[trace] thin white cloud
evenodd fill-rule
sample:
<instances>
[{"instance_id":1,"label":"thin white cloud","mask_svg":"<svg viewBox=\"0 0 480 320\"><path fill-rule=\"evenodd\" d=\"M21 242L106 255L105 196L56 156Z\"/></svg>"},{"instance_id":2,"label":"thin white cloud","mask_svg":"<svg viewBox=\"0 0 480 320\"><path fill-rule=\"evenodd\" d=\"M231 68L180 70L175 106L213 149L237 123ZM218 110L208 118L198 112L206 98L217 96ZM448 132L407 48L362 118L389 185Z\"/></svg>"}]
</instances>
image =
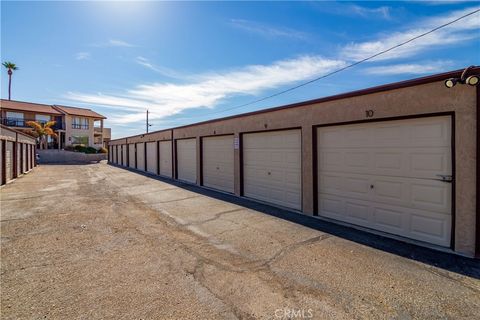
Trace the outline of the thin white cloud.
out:
<instances>
[{"instance_id":1,"label":"thin white cloud","mask_svg":"<svg viewBox=\"0 0 480 320\"><path fill-rule=\"evenodd\" d=\"M303 40L307 38L307 34L306 33L289 28L283 27L276 27L252 21L240 19L231 19L230 23L233 27L252 33L271 38L281 37L288 38Z\"/></svg>"},{"instance_id":2,"label":"thin white cloud","mask_svg":"<svg viewBox=\"0 0 480 320\"><path fill-rule=\"evenodd\" d=\"M75 54L75 59L78 60L89 60L91 58L91 54L88 52L79 52Z\"/></svg>"},{"instance_id":3,"label":"thin white cloud","mask_svg":"<svg viewBox=\"0 0 480 320\"><path fill-rule=\"evenodd\" d=\"M351 4L353 5L348 5L348 7L346 8L349 13L354 14L360 16L364 18L379 17L385 19L391 19L391 15L390 14L391 8L386 6L385 6L374 8L363 7L358 5L355 5Z\"/></svg>"},{"instance_id":4,"label":"thin white cloud","mask_svg":"<svg viewBox=\"0 0 480 320\"><path fill-rule=\"evenodd\" d=\"M369 7L361 6L357 4L353 4L341 2L324 2L314 1L309 4L317 11L324 12L330 14L360 18L367 19L381 19L390 20L391 18L392 8L388 6L373 7Z\"/></svg>"},{"instance_id":5,"label":"thin white cloud","mask_svg":"<svg viewBox=\"0 0 480 320\"><path fill-rule=\"evenodd\" d=\"M440 0L436 1L420 0L413 0L410 2L414 2L418 4L429 5L450 5L454 4L471 3L478 2L478 0Z\"/></svg>"},{"instance_id":6,"label":"thin white cloud","mask_svg":"<svg viewBox=\"0 0 480 320\"><path fill-rule=\"evenodd\" d=\"M436 47L445 46L454 44L474 39L479 37L478 29L480 28L480 13L477 13L462 20L394 50L374 59L377 60L385 60L397 58L405 58ZM443 16L430 18L422 22L419 26L408 29L402 32L396 32L386 35L380 36L377 40L357 43L352 43L343 48L342 56L344 59L357 61L387 49L430 30L433 28L453 20L461 16L480 8L480 7L472 7L463 10L455 11Z\"/></svg>"},{"instance_id":7,"label":"thin white cloud","mask_svg":"<svg viewBox=\"0 0 480 320\"><path fill-rule=\"evenodd\" d=\"M132 44L122 40L116 39L110 39L105 42L91 44L92 47L136 47L136 45Z\"/></svg>"},{"instance_id":8,"label":"thin white cloud","mask_svg":"<svg viewBox=\"0 0 480 320\"><path fill-rule=\"evenodd\" d=\"M418 75L425 74L438 73L446 70L452 67L453 63L452 61L437 61L431 62L427 61L422 63L413 63L399 64L383 66L371 67L366 69L366 73L370 74L383 75L394 75L407 74Z\"/></svg>"},{"instance_id":9,"label":"thin white cloud","mask_svg":"<svg viewBox=\"0 0 480 320\"><path fill-rule=\"evenodd\" d=\"M345 66L348 62L355 61L383 50L458 17L478 8L470 8L460 11L454 11L449 14L426 19L403 31L380 36L375 40L350 44L341 48L338 53L339 59L328 59L315 55L304 56L294 59L276 61L268 65L252 65L234 70L180 77L183 83L161 82L141 84L122 92L104 93L69 92L65 97L71 101L84 104L109 107L114 115L109 117L109 121L115 124L126 124L143 121L145 109L150 109L152 120L165 118L189 109L202 108L214 108L226 99L240 95L257 95L265 91L307 80ZM377 60L384 60L409 57L439 46L458 44L478 37L479 19L477 14L401 48L397 49ZM435 72L448 62L436 61L438 62L408 63L386 66L375 66L365 71L372 74L415 74ZM140 56L134 61L144 67L160 73L164 71L144 57Z\"/></svg>"},{"instance_id":10,"label":"thin white cloud","mask_svg":"<svg viewBox=\"0 0 480 320\"><path fill-rule=\"evenodd\" d=\"M134 61L138 64L146 68L163 75L172 78L181 79L179 78L184 78L184 76L174 70L164 67L156 65L151 62L146 58L141 56L137 56Z\"/></svg>"},{"instance_id":11,"label":"thin white cloud","mask_svg":"<svg viewBox=\"0 0 480 320\"><path fill-rule=\"evenodd\" d=\"M224 72L204 74L193 77L197 80L184 84L162 83L143 84L121 93L113 94L93 94L69 92L66 98L72 101L94 105L115 107L128 113L108 117L112 123L128 123L142 120L144 116L144 111L147 107L151 112L151 119L159 119L176 114L188 109L199 108L213 108L223 100L238 95L247 95L258 94L266 90L308 79L344 66L344 61L326 59L318 56L304 56L294 59L277 61L269 65L252 65L236 70Z\"/></svg>"},{"instance_id":12,"label":"thin white cloud","mask_svg":"<svg viewBox=\"0 0 480 320\"><path fill-rule=\"evenodd\" d=\"M125 47L135 47L135 45L129 43L121 40L115 39L110 39L108 42L108 43L110 46Z\"/></svg>"}]
</instances>

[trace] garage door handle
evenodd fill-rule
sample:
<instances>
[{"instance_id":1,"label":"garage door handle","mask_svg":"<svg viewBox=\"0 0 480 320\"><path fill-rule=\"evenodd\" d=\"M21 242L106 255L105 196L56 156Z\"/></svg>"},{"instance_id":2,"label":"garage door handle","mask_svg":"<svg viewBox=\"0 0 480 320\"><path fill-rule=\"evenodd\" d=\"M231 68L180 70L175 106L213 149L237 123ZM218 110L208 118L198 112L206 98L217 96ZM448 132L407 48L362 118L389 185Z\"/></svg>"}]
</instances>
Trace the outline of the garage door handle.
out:
<instances>
[{"instance_id":1,"label":"garage door handle","mask_svg":"<svg viewBox=\"0 0 480 320\"><path fill-rule=\"evenodd\" d=\"M444 182L452 182L453 180L453 179L452 175L445 175L437 174L436 176L440 178L435 180L438 180Z\"/></svg>"},{"instance_id":2,"label":"garage door handle","mask_svg":"<svg viewBox=\"0 0 480 320\"><path fill-rule=\"evenodd\" d=\"M216 167L216 170L219 170L219 167Z\"/></svg>"},{"instance_id":3,"label":"garage door handle","mask_svg":"<svg viewBox=\"0 0 480 320\"><path fill-rule=\"evenodd\" d=\"M268 172L268 175L271 175L271 172Z\"/></svg>"}]
</instances>

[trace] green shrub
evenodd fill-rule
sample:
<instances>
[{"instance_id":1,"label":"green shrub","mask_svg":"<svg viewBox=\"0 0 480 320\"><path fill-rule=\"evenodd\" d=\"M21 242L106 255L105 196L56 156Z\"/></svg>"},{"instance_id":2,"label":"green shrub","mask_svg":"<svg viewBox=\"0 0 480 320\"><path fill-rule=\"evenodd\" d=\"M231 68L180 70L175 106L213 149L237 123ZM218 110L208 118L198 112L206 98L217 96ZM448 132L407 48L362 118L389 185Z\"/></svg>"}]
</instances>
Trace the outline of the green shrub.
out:
<instances>
[{"instance_id":1,"label":"green shrub","mask_svg":"<svg viewBox=\"0 0 480 320\"><path fill-rule=\"evenodd\" d=\"M75 151L80 152L86 152L86 148L87 149L84 145L75 145L74 148Z\"/></svg>"},{"instance_id":2,"label":"green shrub","mask_svg":"<svg viewBox=\"0 0 480 320\"><path fill-rule=\"evenodd\" d=\"M98 151L98 153L100 153L104 154L108 153L108 149L104 147L101 147Z\"/></svg>"},{"instance_id":3,"label":"green shrub","mask_svg":"<svg viewBox=\"0 0 480 320\"><path fill-rule=\"evenodd\" d=\"M86 147L84 152L87 154L93 154L97 153L97 149L93 147Z\"/></svg>"},{"instance_id":4,"label":"green shrub","mask_svg":"<svg viewBox=\"0 0 480 320\"><path fill-rule=\"evenodd\" d=\"M69 151L76 151L74 147L75 146L69 145L68 145L64 147L64 150Z\"/></svg>"}]
</instances>

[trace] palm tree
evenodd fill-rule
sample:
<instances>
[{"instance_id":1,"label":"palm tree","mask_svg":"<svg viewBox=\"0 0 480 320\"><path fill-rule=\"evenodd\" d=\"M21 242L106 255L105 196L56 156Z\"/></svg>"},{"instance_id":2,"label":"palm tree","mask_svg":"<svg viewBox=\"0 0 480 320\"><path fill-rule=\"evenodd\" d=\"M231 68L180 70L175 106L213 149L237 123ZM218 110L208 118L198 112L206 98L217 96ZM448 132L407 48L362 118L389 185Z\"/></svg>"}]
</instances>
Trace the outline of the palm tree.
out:
<instances>
[{"instance_id":1,"label":"palm tree","mask_svg":"<svg viewBox=\"0 0 480 320\"><path fill-rule=\"evenodd\" d=\"M9 70L7 72L9 76L8 99L9 100L11 100L11 79L13 72L13 70L18 70L18 68L14 63L7 61L6 61L2 63L3 66Z\"/></svg>"},{"instance_id":2,"label":"palm tree","mask_svg":"<svg viewBox=\"0 0 480 320\"><path fill-rule=\"evenodd\" d=\"M57 137L57 135L51 127L55 125L55 121L49 121L43 124L35 121L27 121L26 124L31 127L32 127L32 134L37 137L39 138L40 144L40 148L42 149L46 149L46 137L49 136Z\"/></svg>"}]
</instances>

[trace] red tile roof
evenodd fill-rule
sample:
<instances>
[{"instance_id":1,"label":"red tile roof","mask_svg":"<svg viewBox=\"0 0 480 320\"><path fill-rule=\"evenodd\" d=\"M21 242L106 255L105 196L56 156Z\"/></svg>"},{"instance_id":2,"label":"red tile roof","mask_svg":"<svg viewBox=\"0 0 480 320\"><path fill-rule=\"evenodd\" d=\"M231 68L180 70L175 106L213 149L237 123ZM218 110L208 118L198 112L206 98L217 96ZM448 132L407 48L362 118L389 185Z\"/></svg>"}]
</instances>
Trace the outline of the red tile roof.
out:
<instances>
[{"instance_id":1,"label":"red tile roof","mask_svg":"<svg viewBox=\"0 0 480 320\"><path fill-rule=\"evenodd\" d=\"M55 108L61 112L66 114L80 116L98 118L102 119L106 119L106 117L98 113L97 113L90 109L74 107L58 105L53 105L54 109Z\"/></svg>"},{"instance_id":2,"label":"red tile roof","mask_svg":"<svg viewBox=\"0 0 480 320\"><path fill-rule=\"evenodd\" d=\"M63 113L49 105L41 104L26 102L7 100L1 99L0 104L0 108L9 109L9 110L28 111L32 112L41 113L60 115Z\"/></svg>"},{"instance_id":3,"label":"red tile roof","mask_svg":"<svg viewBox=\"0 0 480 320\"><path fill-rule=\"evenodd\" d=\"M27 102L10 100L1 99L0 108L11 110L25 111L30 112L51 114L58 115L62 115L64 114L80 116L96 118L97 119L106 119L106 117L90 109L58 105L50 105Z\"/></svg>"}]
</instances>

